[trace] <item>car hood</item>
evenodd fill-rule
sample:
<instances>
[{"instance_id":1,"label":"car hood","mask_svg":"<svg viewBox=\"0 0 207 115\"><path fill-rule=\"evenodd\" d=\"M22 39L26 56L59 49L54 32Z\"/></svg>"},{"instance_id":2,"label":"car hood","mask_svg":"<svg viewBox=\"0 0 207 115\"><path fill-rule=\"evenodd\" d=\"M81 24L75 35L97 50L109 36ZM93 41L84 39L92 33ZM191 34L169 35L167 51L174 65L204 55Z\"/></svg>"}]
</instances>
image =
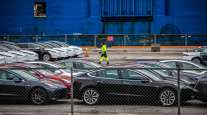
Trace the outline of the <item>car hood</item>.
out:
<instances>
[{"instance_id":1,"label":"car hood","mask_svg":"<svg viewBox=\"0 0 207 115\"><path fill-rule=\"evenodd\" d=\"M14 54L12 54L8 52L0 52L0 54L4 55L5 56L12 57L16 57L16 55Z\"/></svg>"},{"instance_id":2,"label":"car hood","mask_svg":"<svg viewBox=\"0 0 207 115\"><path fill-rule=\"evenodd\" d=\"M7 51L10 53L15 54L21 56L25 56L28 55L24 53L19 51Z\"/></svg>"},{"instance_id":3,"label":"car hood","mask_svg":"<svg viewBox=\"0 0 207 115\"><path fill-rule=\"evenodd\" d=\"M37 53L27 50L19 50L22 52L32 55L39 55Z\"/></svg>"}]
</instances>

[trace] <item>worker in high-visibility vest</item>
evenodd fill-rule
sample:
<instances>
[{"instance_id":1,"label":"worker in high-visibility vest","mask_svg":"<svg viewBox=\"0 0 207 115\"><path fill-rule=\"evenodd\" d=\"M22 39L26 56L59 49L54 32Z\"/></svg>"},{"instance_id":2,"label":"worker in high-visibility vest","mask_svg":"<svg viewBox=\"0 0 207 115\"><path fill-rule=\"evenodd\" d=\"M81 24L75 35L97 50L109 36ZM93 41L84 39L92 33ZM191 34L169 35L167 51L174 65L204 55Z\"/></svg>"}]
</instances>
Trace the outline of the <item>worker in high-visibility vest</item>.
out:
<instances>
[{"instance_id":1,"label":"worker in high-visibility vest","mask_svg":"<svg viewBox=\"0 0 207 115\"><path fill-rule=\"evenodd\" d=\"M101 55L99 60L99 64L103 63L101 62L105 60L107 62L107 66L109 63L109 59L107 55L107 46L105 42L103 42L101 48Z\"/></svg>"}]
</instances>

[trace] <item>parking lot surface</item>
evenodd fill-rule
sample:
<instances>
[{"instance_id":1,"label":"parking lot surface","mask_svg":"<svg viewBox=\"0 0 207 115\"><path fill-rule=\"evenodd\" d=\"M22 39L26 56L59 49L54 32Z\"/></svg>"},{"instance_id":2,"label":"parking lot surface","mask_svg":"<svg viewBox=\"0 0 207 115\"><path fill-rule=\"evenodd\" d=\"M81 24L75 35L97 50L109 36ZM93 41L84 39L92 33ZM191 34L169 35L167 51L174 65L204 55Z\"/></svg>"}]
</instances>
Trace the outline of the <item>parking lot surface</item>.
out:
<instances>
[{"instance_id":1,"label":"parking lot surface","mask_svg":"<svg viewBox=\"0 0 207 115\"><path fill-rule=\"evenodd\" d=\"M106 103L94 106L89 106L84 104L80 101L75 101L74 110L74 115L173 115L177 114L177 108L176 106L172 107L162 107L158 105L154 105L141 103L125 103L125 102L109 104L110 103ZM54 102L46 105L38 106L33 105L25 103L26 102L0 102L0 115L70 115L71 106L70 101L71 100L62 100L60 101ZM207 103L203 103L199 101L194 100L186 103L182 105L181 110L181 114L184 115L206 115L207 113Z\"/></svg>"}]
</instances>

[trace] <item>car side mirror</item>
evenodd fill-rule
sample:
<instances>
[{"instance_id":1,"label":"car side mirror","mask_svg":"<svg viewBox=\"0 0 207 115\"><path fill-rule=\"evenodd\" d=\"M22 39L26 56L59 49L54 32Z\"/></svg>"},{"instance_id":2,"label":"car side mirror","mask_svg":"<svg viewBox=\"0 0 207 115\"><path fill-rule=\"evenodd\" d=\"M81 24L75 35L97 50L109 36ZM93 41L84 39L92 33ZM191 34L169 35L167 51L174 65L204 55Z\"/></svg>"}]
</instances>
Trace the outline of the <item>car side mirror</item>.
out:
<instances>
[{"instance_id":1,"label":"car side mirror","mask_svg":"<svg viewBox=\"0 0 207 115\"><path fill-rule=\"evenodd\" d=\"M23 80L19 78L15 77L14 79L13 77L13 81L16 83L21 83Z\"/></svg>"}]
</instances>

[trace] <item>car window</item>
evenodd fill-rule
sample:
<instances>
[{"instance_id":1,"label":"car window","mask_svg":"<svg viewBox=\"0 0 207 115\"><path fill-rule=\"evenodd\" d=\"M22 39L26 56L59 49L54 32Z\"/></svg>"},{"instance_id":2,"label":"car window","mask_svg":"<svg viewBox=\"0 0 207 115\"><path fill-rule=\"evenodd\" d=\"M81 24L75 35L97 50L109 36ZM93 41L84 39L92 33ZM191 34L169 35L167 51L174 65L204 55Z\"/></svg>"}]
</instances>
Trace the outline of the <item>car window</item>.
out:
<instances>
[{"instance_id":1,"label":"car window","mask_svg":"<svg viewBox=\"0 0 207 115\"><path fill-rule=\"evenodd\" d=\"M72 68L73 66L73 62L63 62L59 63L61 65L61 67L66 68Z\"/></svg>"},{"instance_id":2,"label":"car window","mask_svg":"<svg viewBox=\"0 0 207 115\"><path fill-rule=\"evenodd\" d=\"M90 73L88 74L94 77L105 77L105 70L101 70L97 71Z\"/></svg>"},{"instance_id":3,"label":"car window","mask_svg":"<svg viewBox=\"0 0 207 115\"><path fill-rule=\"evenodd\" d=\"M143 80L144 78L142 75L136 72L129 70L123 70L122 73L122 77L123 79L134 80Z\"/></svg>"},{"instance_id":4,"label":"car window","mask_svg":"<svg viewBox=\"0 0 207 115\"><path fill-rule=\"evenodd\" d=\"M27 71L21 70L11 70L14 72L19 75L28 80L39 80L37 78Z\"/></svg>"},{"instance_id":5,"label":"car window","mask_svg":"<svg viewBox=\"0 0 207 115\"><path fill-rule=\"evenodd\" d=\"M166 64L173 68L176 68L176 62L165 62Z\"/></svg>"},{"instance_id":6,"label":"car window","mask_svg":"<svg viewBox=\"0 0 207 115\"><path fill-rule=\"evenodd\" d=\"M14 74L4 71L0 71L0 80L13 80L16 76Z\"/></svg>"},{"instance_id":7,"label":"car window","mask_svg":"<svg viewBox=\"0 0 207 115\"><path fill-rule=\"evenodd\" d=\"M111 78L118 79L119 77L118 70L116 69L113 69L109 70L105 70L105 78Z\"/></svg>"},{"instance_id":8,"label":"car window","mask_svg":"<svg viewBox=\"0 0 207 115\"><path fill-rule=\"evenodd\" d=\"M192 64L184 63L183 61L182 66L182 68L198 68L198 67Z\"/></svg>"}]
</instances>

